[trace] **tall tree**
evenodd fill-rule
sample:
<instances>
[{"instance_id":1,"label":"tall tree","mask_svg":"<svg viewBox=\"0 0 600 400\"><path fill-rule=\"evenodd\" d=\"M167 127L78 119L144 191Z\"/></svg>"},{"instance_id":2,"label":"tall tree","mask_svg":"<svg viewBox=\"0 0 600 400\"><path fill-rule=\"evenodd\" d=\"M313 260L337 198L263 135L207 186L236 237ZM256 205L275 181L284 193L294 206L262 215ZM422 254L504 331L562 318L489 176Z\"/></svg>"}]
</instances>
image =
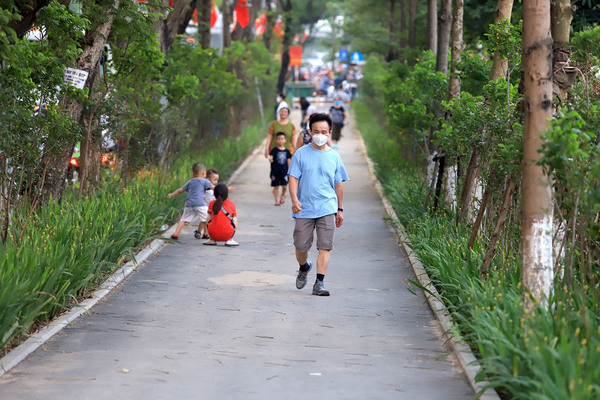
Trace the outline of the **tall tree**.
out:
<instances>
[{"instance_id":1,"label":"tall tree","mask_svg":"<svg viewBox=\"0 0 600 400\"><path fill-rule=\"evenodd\" d=\"M465 46L463 39L463 24L464 4L463 0L453 0L452 32L451 61L451 68L449 80L449 100L460 97L461 87L461 78L458 66L461 60L461 56ZM447 160L445 164L446 166L444 185L444 199L447 208L454 210L456 207L456 183L457 177L456 164L456 160Z\"/></svg>"},{"instance_id":2,"label":"tall tree","mask_svg":"<svg viewBox=\"0 0 600 400\"><path fill-rule=\"evenodd\" d=\"M428 0L427 3L428 8L427 9L427 49L431 50L434 54L437 53L437 10L437 0Z\"/></svg>"},{"instance_id":3,"label":"tall tree","mask_svg":"<svg viewBox=\"0 0 600 400\"><path fill-rule=\"evenodd\" d=\"M102 15L96 15L95 24L86 33L83 43L82 50L73 67L88 73L88 78L84 86L91 92L94 82L99 71L99 63L104 51L104 47L110 34L116 13L120 6L120 0L114 0L114 2L98 2L93 5L100 8ZM51 195L54 200L61 198L68 162L71 157L78 138L74 136L65 138L65 142L61 144L59 151L48 151L44 153L41 165L47 172L43 187L44 194L47 200ZM85 109L82 100L71 97L65 97L59 104L62 113L69 116L78 123L82 123Z\"/></svg>"},{"instance_id":4,"label":"tall tree","mask_svg":"<svg viewBox=\"0 0 600 400\"><path fill-rule=\"evenodd\" d=\"M166 55L168 54L174 41L176 36L184 33L192 17L196 4L196 0L174 0L172 5L173 9L171 10L163 17L156 22L155 27L157 32L160 45L160 50ZM166 7L170 4L170 0L163 0L163 6Z\"/></svg>"},{"instance_id":5,"label":"tall tree","mask_svg":"<svg viewBox=\"0 0 600 400\"><path fill-rule=\"evenodd\" d=\"M567 97L567 91L573 84L578 73L577 68L568 65L570 50L568 46L570 39L570 30L573 17L573 7L570 0L553 0L551 3L551 27L553 42L553 62L554 66L553 70L557 72L553 76L554 85L553 86L554 93L562 103Z\"/></svg>"},{"instance_id":6,"label":"tall tree","mask_svg":"<svg viewBox=\"0 0 600 400\"><path fill-rule=\"evenodd\" d=\"M438 20L438 40L437 47L436 70L444 73L448 73L448 59L451 29L452 25L452 0L441 0L441 3Z\"/></svg>"},{"instance_id":7,"label":"tall tree","mask_svg":"<svg viewBox=\"0 0 600 400\"><path fill-rule=\"evenodd\" d=\"M544 296L550 296L553 282L552 242L553 216L552 187L550 177L537 162L541 156L540 150L543 142L541 136L548 128L549 120L552 116L552 45L550 3L546 1L523 0L522 64L524 93L524 123L521 234L522 264L521 276L524 290L524 302L527 308L532 309L534 305L529 296L529 292L535 301L544 304Z\"/></svg>"},{"instance_id":8,"label":"tall tree","mask_svg":"<svg viewBox=\"0 0 600 400\"><path fill-rule=\"evenodd\" d=\"M232 5L232 0L222 0L222 6L221 8L223 24L223 28L222 32L223 38L223 49L227 48L231 46L231 30L230 26L232 21L233 13L233 9L234 5Z\"/></svg>"},{"instance_id":9,"label":"tall tree","mask_svg":"<svg viewBox=\"0 0 600 400\"><path fill-rule=\"evenodd\" d=\"M390 14L388 31L389 39L389 46L387 55L386 59L388 62L397 59L396 28L395 22L396 6L396 0L389 0L389 16Z\"/></svg>"},{"instance_id":10,"label":"tall tree","mask_svg":"<svg viewBox=\"0 0 600 400\"><path fill-rule=\"evenodd\" d=\"M417 6L417 0L410 0L409 5L409 15L408 47L410 48L416 48L416 28Z\"/></svg>"},{"instance_id":11,"label":"tall tree","mask_svg":"<svg viewBox=\"0 0 600 400\"><path fill-rule=\"evenodd\" d=\"M289 51L289 47L292 43L293 35L292 31L293 19L292 12L293 8L291 0L283 0L284 32L282 45L283 47L281 58L281 67L277 85L277 92L283 92L287 75L290 60Z\"/></svg>"},{"instance_id":12,"label":"tall tree","mask_svg":"<svg viewBox=\"0 0 600 400\"><path fill-rule=\"evenodd\" d=\"M196 1L198 13L198 33L200 37L200 42L201 48L206 49L210 47L211 43L211 22L212 0L198 0Z\"/></svg>"},{"instance_id":13,"label":"tall tree","mask_svg":"<svg viewBox=\"0 0 600 400\"><path fill-rule=\"evenodd\" d=\"M490 81L494 81L501 77L506 77L508 73L508 60L501 55L499 51L494 52L493 62L490 74ZM498 0L496 8L494 12L494 24L498 25L499 21L510 20L514 0Z\"/></svg>"},{"instance_id":14,"label":"tall tree","mask_svg":"<svg viewBox=\"0 0 600 400\"><path fill-rule=\"evenodd\" d=\"M461 223L467 215L474 215L471 211L473 204L473 198L476 186L476 181L479 171L479 150L475 147L470 156L463 185L459 202L458 211L456 215L457 223ZM495 50L489 80L494 81L501 77L506 77L508 74L508 59L500 54L500 50ZM494 12L494 24L498 25L501 21L510 20L513 6L513 0L498 0L496 8ZM475 223L472 229L472 238L476 237L486 206L487 201L480 203L479 213L482 214L476 218ZM486 199L490 196L483 196Z\"/></svg>"}]
</instances>

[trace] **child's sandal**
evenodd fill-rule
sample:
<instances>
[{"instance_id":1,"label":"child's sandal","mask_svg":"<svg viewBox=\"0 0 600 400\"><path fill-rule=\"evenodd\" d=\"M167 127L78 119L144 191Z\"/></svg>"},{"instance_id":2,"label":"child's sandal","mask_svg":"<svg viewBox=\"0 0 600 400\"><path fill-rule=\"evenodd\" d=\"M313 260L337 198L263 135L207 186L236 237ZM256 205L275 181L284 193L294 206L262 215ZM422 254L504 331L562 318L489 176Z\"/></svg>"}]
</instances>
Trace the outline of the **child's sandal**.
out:
<instances>
[{"instance_id":1,"label":"child's sandal","mask_svg":"<svg viewBox=\"0 0 600 400\"><path fill-rule=\"evenodd\" d=\"M202 239L202 234L196 230L195 232L194 230L194 237L197 239Z\"/></svg>"}]
</instances>

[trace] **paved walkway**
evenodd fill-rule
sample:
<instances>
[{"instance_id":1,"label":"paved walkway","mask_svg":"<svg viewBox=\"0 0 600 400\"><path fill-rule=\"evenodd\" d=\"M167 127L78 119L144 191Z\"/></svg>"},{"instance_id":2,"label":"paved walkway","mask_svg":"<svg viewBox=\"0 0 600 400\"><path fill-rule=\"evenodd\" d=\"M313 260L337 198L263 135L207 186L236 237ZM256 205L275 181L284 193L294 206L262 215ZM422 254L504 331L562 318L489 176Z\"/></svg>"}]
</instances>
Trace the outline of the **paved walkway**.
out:
<instances>
[{"instance_id":1,"label":"paved walkway","mask_svg":"<svg viewBox=\"0 0 600 400\"><path fill-rule=\"evenodd\" d=\"M193 226L183 230L179 243L169 244L142 266L105 299L0 379L0 399L276 399L469 399L474 395L461 371L450 359L442 357L448 350L439 339L439 329L422 295L416 296L407 291L406 280L415 278L405 255L383 220L383 207L373 187L350 126L345 128L339 151L351 178L344 186L345 223L336 233L336 245L325 282L331 297L311 296L314 270L305 289L298 291L294 284L297 267L291 238L293 226L289 197L285 205L275 208L269 186L269 165L260 152L232 184L238 189L230 196L238 208L239 228L236 237L240 247L204 246L192 236Z\"/></svg>"}]
</instances>

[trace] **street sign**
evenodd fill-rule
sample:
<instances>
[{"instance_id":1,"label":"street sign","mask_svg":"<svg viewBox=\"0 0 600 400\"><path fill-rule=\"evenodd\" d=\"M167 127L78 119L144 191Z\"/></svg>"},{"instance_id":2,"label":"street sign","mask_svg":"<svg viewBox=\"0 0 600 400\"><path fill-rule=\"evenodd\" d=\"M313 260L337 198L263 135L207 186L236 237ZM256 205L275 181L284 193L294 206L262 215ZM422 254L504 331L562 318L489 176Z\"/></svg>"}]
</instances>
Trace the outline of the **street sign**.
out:
<instances>
[{"instance_id":1,"label":"street sign","mask_svg":"<svg viewBox=\"0 0 600 400\"><path fill-rule=\"evenodd\" d=\"M364 57L362 53L358 52L353 52L351 55L351 63L356 64L364 63Z\"/></svg>"},{"instance_id":2,"label":"street sign","mask_svg":"<svg viewBox=\"0 0 600 400\"><path fill-rule=\"evenodd\" d=\"M341 49L338 54L339 59L342 61L347 61L348 57L348 51L345 49Z\"/></svg>"}]
</instances>

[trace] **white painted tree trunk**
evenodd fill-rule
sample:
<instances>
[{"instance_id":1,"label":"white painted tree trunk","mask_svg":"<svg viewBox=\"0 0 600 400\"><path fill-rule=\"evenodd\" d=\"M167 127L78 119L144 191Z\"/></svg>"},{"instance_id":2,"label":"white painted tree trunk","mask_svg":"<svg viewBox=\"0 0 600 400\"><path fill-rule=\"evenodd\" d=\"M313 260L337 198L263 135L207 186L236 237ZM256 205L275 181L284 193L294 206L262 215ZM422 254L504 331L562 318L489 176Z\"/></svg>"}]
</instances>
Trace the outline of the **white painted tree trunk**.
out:
<instances>
[{"instance_id":1,"label":"white painted tree trunk","mask_svg":"<svg viewBox=\"0 0 600 400\"><path fill-rule=\"evenodd\" d=\"M524 0L523 5L522 63L524 92L524 118L523 163L521 233L522 267L521 275L524 293L524 303L526 308L532 310L536 301L547 308L546 298L551 294L553 282L553 246L552 242L553 224L553 208L551 179L537 163L541 156L539 150L543 143L541 136L548 128L549 120L552 116L552 40L550 28L550 1ZM527 291L533 298L532 302Z\"/></svg>"},{"instance_id":2,"label":"white painted tree trunk","mask_svg":"<svg viewBox=\"0 0 600 400\"><path fill-rule=\"evenodd\" d=\"M427 187L430 187L431 185L434 173L435 163L433 160L435 154L430 154L427 158L426 163L427 161L426 170L426 175Z\"/></svg>"},{"instance_id":3,"label":"white painted tree trunk","mask_svg":"<svg viewBox=\"0 0 600 400\"><path fill-rule=\"evenodd\" d=\"M555 238L553 245L553 254L554 260L561 260L560 262L558 275L561 280L564 276L564 266L566 254L566 247L564 244L566 233L566 224L564 223L562 224L554 225L553 233L553 237Z\"/></svg>"},{"instance_id":4,"label":"white painted tree trunk","mask_svg":"<svg viewBox=\"0 0 600 400\"><path fill-rule=\"evenodd\" d=\"M472 196L472 200L468 208L467 215L467 221L472 225L475 221L477 216L478 210L481 205L483 194L483 184L481 179L477 179L477 183L474 187L473 195Z\"/></svg>"},{"instance_id":5,"label":"white painted tree trunk","mask_svg":"<svg viewBox=\"0 0 600 400\"><path fill-rule=\"evenodd\" d=\"M457 165L449 165L444 168L444 176L443 185L444 201L445 207L450 210L455 211L457 204L456 188L457 182Z\"/></svg>"}]
</instances>

